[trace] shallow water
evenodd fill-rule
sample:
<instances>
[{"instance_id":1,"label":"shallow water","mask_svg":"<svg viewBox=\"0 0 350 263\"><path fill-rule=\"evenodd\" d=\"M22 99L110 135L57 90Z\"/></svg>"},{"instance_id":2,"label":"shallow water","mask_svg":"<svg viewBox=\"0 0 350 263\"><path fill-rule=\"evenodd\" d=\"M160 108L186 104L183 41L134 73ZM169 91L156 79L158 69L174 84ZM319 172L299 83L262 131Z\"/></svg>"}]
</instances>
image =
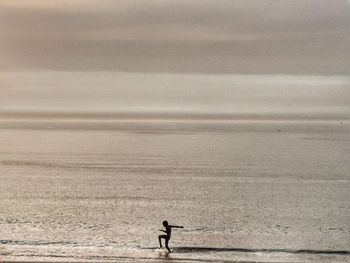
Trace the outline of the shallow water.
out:
<instances>
[{"instance_id":1,"label":"shallow water","mask_svg":"<svg viewBox=\"0 0 350 263\"><path fill-rule=\"evenodd\" d=\"M28 122L2 121L0 132L0 179L0 257L5 260L98 261L135 261L168 260L186 262L201 261L322 262L345 262L350 260L350 166L349 159L350 141L349 124L336 122L210 122L152 121L94 122L44 121ZM175 252L167 256L156 251L158 230L165 218L172 224L184 225L184 230L174 230L170 245Z\"/></svg>"}]
</instances>

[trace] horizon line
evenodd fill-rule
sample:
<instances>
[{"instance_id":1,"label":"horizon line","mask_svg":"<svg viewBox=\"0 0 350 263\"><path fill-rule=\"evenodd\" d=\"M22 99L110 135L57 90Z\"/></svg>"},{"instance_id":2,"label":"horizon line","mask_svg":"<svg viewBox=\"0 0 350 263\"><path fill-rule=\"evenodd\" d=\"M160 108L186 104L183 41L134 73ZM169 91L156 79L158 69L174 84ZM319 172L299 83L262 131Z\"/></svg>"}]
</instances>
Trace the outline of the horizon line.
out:
<instances>
[{"instance_id":1,"label":"horizon line","mask_svg":"<svg viewBox=\"0 0 350 263\"><path fill-rule=\"evenodd\" d=\"M0 111L0 120L52 120L74 120L78 119L87 120L134 120L178 120L220 120L224 121L253 120L269 120L273 121L284 120L308 120L325 121L350 120L350 114L344 113L334 113L330 112L326 113L316 114L312 112L293 112L289 113L281 112L243 113L221 112L186 112L164 111L83 111L78 111L56 110L46 111L33 110L29 111Z\"/></svg>"}]
</instances>

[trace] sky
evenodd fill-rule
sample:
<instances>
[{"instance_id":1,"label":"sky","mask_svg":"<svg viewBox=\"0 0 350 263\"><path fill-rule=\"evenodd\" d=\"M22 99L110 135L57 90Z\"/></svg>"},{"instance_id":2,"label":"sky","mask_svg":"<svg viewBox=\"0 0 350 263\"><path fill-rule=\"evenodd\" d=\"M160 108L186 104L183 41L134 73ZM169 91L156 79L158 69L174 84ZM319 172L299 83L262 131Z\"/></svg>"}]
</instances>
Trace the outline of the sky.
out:
<instances>
[{"instance_id":1,"label":"sky","mask_svg":"<svg viewBox=\"0 0 350 263\"><path fill-rule=\"evenodd\" d=\"M140 0L0 0L0 111L53 111L57 110L76 111L186 111L238 113L282 111L305 112L329 111L349 112L348 103L350 83L350 1L343 0Z\"/></svg>"}]
</instances>

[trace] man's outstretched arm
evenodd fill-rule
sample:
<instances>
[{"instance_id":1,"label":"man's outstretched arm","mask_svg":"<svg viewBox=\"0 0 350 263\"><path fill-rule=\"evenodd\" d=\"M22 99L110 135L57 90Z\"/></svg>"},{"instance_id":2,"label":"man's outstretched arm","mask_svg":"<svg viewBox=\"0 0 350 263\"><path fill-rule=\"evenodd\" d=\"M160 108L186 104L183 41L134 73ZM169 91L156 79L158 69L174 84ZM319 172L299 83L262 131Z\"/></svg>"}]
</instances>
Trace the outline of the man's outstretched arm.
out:
<instances>
[{"instance_id":1,"label":"man's outstretched arm","mask_svg":"<svg viewBox=\"0 0 350 263\"><path fill-rule=\"evenodd\" d=\"M182 226L170 225L170 227L175 228L185 228Z\"/></svg>"}]
</instances>

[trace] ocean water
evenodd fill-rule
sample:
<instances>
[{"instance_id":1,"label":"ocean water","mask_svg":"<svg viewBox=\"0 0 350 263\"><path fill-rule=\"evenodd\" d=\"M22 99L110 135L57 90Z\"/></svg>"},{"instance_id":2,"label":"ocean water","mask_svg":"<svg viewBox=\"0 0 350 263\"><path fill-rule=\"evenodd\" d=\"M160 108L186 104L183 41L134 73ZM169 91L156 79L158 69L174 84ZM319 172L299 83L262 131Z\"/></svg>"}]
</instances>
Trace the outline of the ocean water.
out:
<instances>
[{"instance_id":1,"label":"ocean water","mask_svg":"<svg viewBox=\"0 0 350 263\"><path fill-rule=\"evenodd\" d=\"M3 121L0 125L0 260L9 261L164 262L278 262L350 262L350 123L335 121L167 121L118 121ZM168 220L170 224L183 225L185 229L174 229L170 243L173 253L167 255L158 251L158 234L163 220Z\"/></svg>"}]
</instances>

